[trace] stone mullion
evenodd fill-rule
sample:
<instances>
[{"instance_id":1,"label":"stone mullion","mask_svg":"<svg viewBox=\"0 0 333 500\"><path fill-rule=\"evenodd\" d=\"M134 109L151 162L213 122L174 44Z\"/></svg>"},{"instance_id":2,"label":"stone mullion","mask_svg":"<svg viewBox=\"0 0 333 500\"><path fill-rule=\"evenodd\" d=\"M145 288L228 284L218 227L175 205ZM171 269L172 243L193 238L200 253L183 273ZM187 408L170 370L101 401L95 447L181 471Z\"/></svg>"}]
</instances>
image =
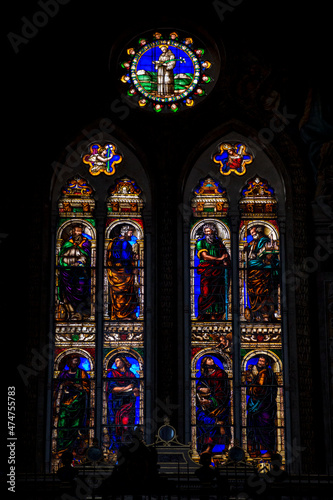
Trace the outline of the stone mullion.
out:
<instances>
[{"instance_id":1,"label":"stone mullion","mask_svg":"<svg viewBox=\"0 0 333 500\"><path fill-rule=\"evenodd\" d=\"M302 457L302 468L304 473L314 469L316 460L313 452L315 440L314 427L312 371L309 317L309 291L308 276L298 275L296 292L295 296L296 300L296 320L297 330L296 334L298 357L298 363L301 368L298 374L299 402L301 419L300 424L301 445L305 448ZM308 247L306 236L306 206L303 193L299 186L295 186L297 203L295 207L294 232L294 241L298 243L294 245L295 265L295 269L302 270L305 260L308 255L307 249ZM294 179L295 184L298 179Z\"/></svg>"},{"instance_id":2,"label":"stone mullion","mask_svg":"<svg viewBox=\"0 0 333 500\"><path fill-rule=\"evenodd\" d=\"M234 436L236 442L241 443L242 439L242 424L241 397L241 356L240 351L241 347L240 334L240 314L239 275L239 226L240 222L238 214L230 214L231 222L231 251L232 273L232 342L233 348L232 352L233 372L233 395L234 417Z\"/></svg>"},{"instance_id":3,"label":"stone mullion","mask_svg":"<svg viewBox=\"0 0 333 500\"><path fill-rule=\"evenodd\" d=\"M158 377L158 398L164 402L167 401L175 391L174 390L177 385L177 341L176 337L177 323L177 289L176 270L177 260L176 205L170 182L167 175L162 175L161 184L163 187L160 192L160 197L158 201L158 208L159 212L157 222L157 312L157 339L158 363L157 367Z\"/></svg>"}]
</instances>

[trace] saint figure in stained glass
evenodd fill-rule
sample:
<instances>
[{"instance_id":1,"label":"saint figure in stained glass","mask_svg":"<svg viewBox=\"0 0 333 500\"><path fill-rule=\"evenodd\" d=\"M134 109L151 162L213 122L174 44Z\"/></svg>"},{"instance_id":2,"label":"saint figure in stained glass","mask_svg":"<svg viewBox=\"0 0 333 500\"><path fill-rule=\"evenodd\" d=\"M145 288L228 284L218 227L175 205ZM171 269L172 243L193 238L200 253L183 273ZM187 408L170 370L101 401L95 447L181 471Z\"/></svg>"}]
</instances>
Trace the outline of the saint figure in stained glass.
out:
<instances>
[{"instance_id":1,"label":"saint figure in stained glass","mask_svg":"<svg viewBox=\"0 0 333 500\"><path fill-rule=\"evenodd\" d=\"M136 416L136 399L140 396L139 382L132 368L132 364L127 357L120 355L115 358L113 363L107 374L107 405L108 425L110 441L110 448L114 450L119 448L120 444L126 440L126 437L134 428Z\"/></svg>"},{"instance_id":2,"label":"saint figure in stained glass","mask_svg":"<svg viewBox=\"0 0 333 500\"><path fill-rule=\"evenodd\" d=\"M278 308L277 299L277 295L279 271L279 252L278 243L267 235L261 225L250 226L248 239L244 244L244 252L246 252L247 266L247 290L250 306L246 308L245 313L246 319L252 321L276 321L275 314Z\"/></svg>"},{"instance_id":3,"label":"saint figure in stained glass","mask_svg":"<svg viewBox=\"0 0 333 500\"><path fill-rule=\"evenodd\" d=\"M197 241L196 249L198 257L200 261L197 269L197 273L200 277L200 293L198 299L198 320L203 321L215 320L222 321L225 317L227 307L228 293L230 278L230 257L226 248L222 241L217 235L217 231L216 226L212 223L208 223L203 226L204 236Z\"/></svg>"},{"instance_id":4,"label":"saint figure in stained glass","mask_svg":"<svg viewBox=\"0 0 333 500\"><path fill-rule=\"evenodd\" d=\"M205 356L201 359L200 368L200 376L197 382L196 388L197 406L196 411L197 433L197 453L217 451L216 447L219 447L226 451L229 446L231 435L229 417L230 419L230 387L228 377L220 361L210 356Z\"/></svg>"},{"instance_id":5,"label":"saint figure in stained glass","mask_svg":"<svg viewBox=\"0 0 333 500\"><path fill-rule=\"evenodd\" d=\"M88 234L84 233L82 224L77 223L73 223L71 227L71 234L67 240L63 244L60 250L59 255L60 274L59 275L59 302L63 304L67 314L67 319L78 320L90 315L90 278L91 238Z\"/></svg>"},{"instance_id":6,"label":"saint figure in stained glass","mask_svg":"<svg viewBox=\"0 0 333 500\"><path fill-rule=\"evenodd\" d=\"M176 59L174 54L167 45L161 45L160 48L162 52L157 61L153 61L154 66L157 70L157 93L162 96L169 95L173 94L174 90L174 77L173 70L176 65Z\"/></svg>"},{"instance_id":7,"label":"saint figure in stained glass","mask_svg":"<svg viewBox=\"0 0 333 500\"><path fill-rule=\"evenodd\" d=\"M127 95L135 97L140 107L150 106L157 112L172 110L174 113L182 106L193 106L195 97L205 95L204 87L212 81L211 76L202 73L210 69L211 63L203 58L205 51L202 47L195 49L193 39L186 36L183 40L174 32L165 37L160 33L154 33L152 42L145 38L140 38L136 46L128 48L126 52L127 61L121 61L121 68L127 71L119 79L130 87Z\"/></svg>"},{"instance_id":8,"label":"saint figure in stained glass","mask_svg":"<svg viewBox=\"0 0 333 500\"><path fill-rule=\"evenodd\" d=\"M138 273L137 262L139 257L137 249L136 239L133 235L133 228L125 223L120 230L120 234L112 239L109 244L107 250L107 273L110 292L111 314L111 320L135 320L138 306L137 287L135 281L135 277Z\"/></svg>"},{"instance_id":9,"label":"saint figure in stained glass","mask_svg":"<svg viewBox=\"0 0 333 500\"><path fill-rule=\"evenodd\" d=\"M80 367L81 359L79 355L72 354L66 357L67 363L59 375L56 383L54 399L56 406L56 412L58 420L57 425L57 451L60 455L66 450L72 451L76 454L79 454L79 450L85 448L82 443L87 435L89 426L88 417L88 403L90 390L89 379L86 370Z\"/></svg>"},{"instance_id":10,"label":"saint figure in stained glass","mask_svg":"<svg viewBox=\"0 0 333 500\"><path fill-rule=\"evenodd\" d=\"M241 143L232 145L233 144L225 143L220 145L220 154L215 155L213 159L215 163L220 163L220 170L221 174L226 175L230 175L232 172L238 175L242 175L246 173L246 165L252 163L253 156L247 152L247 146Z\"/></svg>"},{"instance_id":11,"label":"saint figure in stained glass","mask_svg":"<svg viewBox=\"0 0 333 500\"><path fill-rule=\"evenodd\" d=\"M276 450L276 425L277 405L276 400L278 383L275 374L269 364L269 358L265 355L261 355L256 359L249 360L257 362L254 364L247 364L246 374L245 375L247 387L247 438L248 450L251 457L256 457L260 456L269 458Z\"/></svg>"},{"instance_id":12,"label":"saint figure in stained glass","mask_svg":"<svg viewBox=\"0 0 333 500\"><path fill-rule=\"evenodd\" d=\"M134 58L131 65L131 78L136 88L145 96L161 102L174 101L187 96L189 92L194 90L200 76L200 65L197 57L188 47L173 40L164 40L155 42L142 46Z\"/></svg>"},{"instance_id":13,"label":"saint figure in stained glass","mask_svg":"<svg viewBox=\"0 0 333 500\"><path fill-rule=\"evenodd\" d=\"M108 175L113 175L115 172L115 166L122 161L122 156L118 154L115 154L116 149L115 145L111 144L106 144L104 147L99 144L93 144L90 148L90 154L84 155L83 158L83 162L91 167L89 169L90 174L94 175L98 175L102 172Z\"/></svg>"}]
</instances>

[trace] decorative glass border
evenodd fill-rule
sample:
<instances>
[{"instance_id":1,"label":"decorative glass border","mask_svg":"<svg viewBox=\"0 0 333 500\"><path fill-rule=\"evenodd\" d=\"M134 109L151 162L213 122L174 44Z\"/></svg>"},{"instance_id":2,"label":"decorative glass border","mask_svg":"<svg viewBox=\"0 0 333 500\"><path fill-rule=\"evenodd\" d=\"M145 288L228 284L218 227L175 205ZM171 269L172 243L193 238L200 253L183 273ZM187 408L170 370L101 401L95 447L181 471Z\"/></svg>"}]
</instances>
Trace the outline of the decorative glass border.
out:
<instances>
[{"instance_id":1,"label":"decorative glass border","mask_svg":"<svg viewBox=\"0 0 333 500\"><path fill-rule=\"evenodd\" d=\"M203 73L211 67L211 62L205 59L205 50L202 48L196 48L192 38L186 37L179 41L179 37L176 32L170 33L169 38L156 31L153 35L154 40L150 41L144 37L138 40L137 48L132 47L127 49L126 54L130 58L126 61L121 62L121 67L129 71L121 76L121 81L129 86L127 93L129 96L137 98L137 103L141 108L151 105L156 112L167 111L177 112L181 107L192 107L195 103L196 98L206 95L204 87L211 82L211 77ZM163 46L163 45L183 51L189 58L193 65L193 79L189 87L177 95L168 95L165 97L148 92L141 83L137 75L137 68L142 56L150 50L156 48Z\"/></svg>"},{"instance_id":2,"label":"decorative glass border","mask_svg":"<svg viewBox=\"0 0 333 500\"><path fill-rule=\"evenodd\" d=\"M136 55L133 60L131 66L131 77L134 84L138 91L146 97L155 101L165 103L178 101L187 96L194 90L196 86L199 81L201 72L200 69L200 64L197 58L191 50L187 47L177 42L166 40L158 40L156 41L144 46ZM155 96L144 90L136 76L136 71L137 65L139 61L143 54L152 48L156 47L161 45L165 45L181 49L188 55L192 62L194 67L194 78L192 83L188 89L177 96L169 97L164 98L162 97Z\"/></svg>"}]
</instances>

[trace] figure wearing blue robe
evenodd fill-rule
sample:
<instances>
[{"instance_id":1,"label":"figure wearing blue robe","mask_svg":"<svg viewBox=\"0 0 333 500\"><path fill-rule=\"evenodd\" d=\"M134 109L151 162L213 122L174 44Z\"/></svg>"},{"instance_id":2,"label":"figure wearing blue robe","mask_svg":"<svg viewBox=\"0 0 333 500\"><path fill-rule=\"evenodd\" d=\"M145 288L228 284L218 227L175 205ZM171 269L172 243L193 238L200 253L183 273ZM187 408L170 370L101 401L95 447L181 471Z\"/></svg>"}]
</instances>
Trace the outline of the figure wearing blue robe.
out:
<instances>
[{"instance_id":1,"label":"figure wearing blue robe","mask_svg":"<svg viewBox=\"0 0 333 500\"><path fill-rule=\"evenodd\" d=\"M277 393L277 379L265 356L260 356L256 367L249 365L246 375L248 400L247 401L247 430L248 450L251 457L260 456L260 451L264 451L264 455L269 456L276 451L276 425L275 421L277 413L277 405L276 401Z\"/></svg>"},{"instance_id":2,"label":"figure wearing blue robe","mask_svg":"<svg viewBox=\"0 0 333 500\"><path fill-rule=\"evenodd\" d=\"M110 440L110 448L114 450L119 448L127 433L133 431L135 423L136 413L136 399L139 395L139 388L138 381L134 374L130 369L131 365L124 356L120 356L115 359L115 368L111 368L108 372L107 377L107 407L108 425Z\"/></svg>"},{"instance_id":3,"label":"figure wearing blue robe","mask_svg":"<svg viewBox=\"0 0 333 500\"><path fill-rule=\"evenodd\" d=\"M196 389L197 393L197 407L196 411L197 433L197 451L200 453L207 451L212 452L216 445L224 446L225 451L228 449L231 437L230 422L230 386L227 373L216 365L211 357L206 356L202 359L201 366L201 375L198 381Z\"/></svg>"}]
</instances>

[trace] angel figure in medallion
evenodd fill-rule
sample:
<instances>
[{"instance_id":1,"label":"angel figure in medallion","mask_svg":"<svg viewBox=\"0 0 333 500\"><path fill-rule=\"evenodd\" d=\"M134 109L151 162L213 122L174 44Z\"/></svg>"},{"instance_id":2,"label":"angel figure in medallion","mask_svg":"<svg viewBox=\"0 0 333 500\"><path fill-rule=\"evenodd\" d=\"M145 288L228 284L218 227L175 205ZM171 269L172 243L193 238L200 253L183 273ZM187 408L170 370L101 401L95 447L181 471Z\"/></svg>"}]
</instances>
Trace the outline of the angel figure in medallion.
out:
<instances>
[{"instance_id":1,"label":"angel figure in medallion","mask_svg":"<svg viewBox=\"0 0 333 500\"><path fill-rule=\"evenodd\" d=\"M115 165L122 161L122 156L115 154L115 147L113 144L109 144L102 146L99 144L93 144L90 148L90 154L85 155L83 158L83 162L90 165L89 172L93 175L99 175L102 171L107 175L113 175L115 172Z\"/></svg>"}]
</instances>

